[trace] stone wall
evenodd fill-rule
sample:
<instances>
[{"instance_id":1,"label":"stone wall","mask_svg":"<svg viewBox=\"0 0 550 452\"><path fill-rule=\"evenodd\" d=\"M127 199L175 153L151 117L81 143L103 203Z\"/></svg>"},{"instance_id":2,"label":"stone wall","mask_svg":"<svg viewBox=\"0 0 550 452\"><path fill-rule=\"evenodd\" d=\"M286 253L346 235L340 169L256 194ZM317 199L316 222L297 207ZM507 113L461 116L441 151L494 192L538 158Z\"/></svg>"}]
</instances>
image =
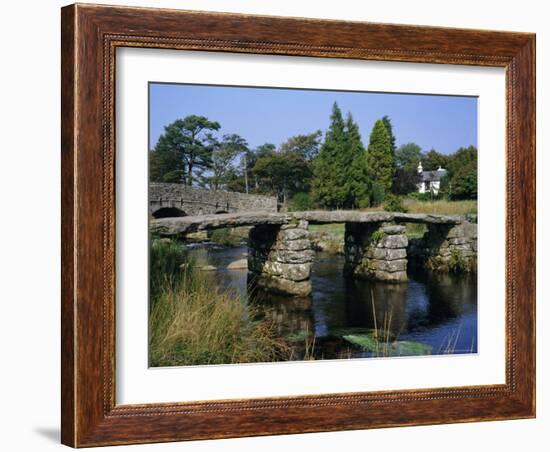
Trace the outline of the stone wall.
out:
<instances>
[{"instance_id":1,"label":"stone wall","mask_svg":"<svg viewBox=\"0 0 550 452\"><path fill-rule=\"evenodd\" d=\"M360 278L391 282L402 282L407 281L407 248L408 242L404 226L388 223L347 223L345 233L345 267L344 271L351 276Z\"/></svg>"},{"instance_id":2,"label":"stone wall","mask_svg":"<svg viewBox=\"0 0 550 452\"><path fill-rule=\"evenodd\" d=\"M408 249L409 256L413 263L420 265L429 270L441 272L475 272L477 269L477 224L468 221L464 221L457 225L428 225L428 230L421 239L412 240Z\"/></svg>"},{"instance_id":3,"label":"stone wall","mask_svg":"<svg viewBox=\"0 0 550 452\"><path fill-rule=\"evenodd\" d=\"M149 206L151 215L163 208L174 208L180 210L185 215L193 216L210 214L249 211L260 211L277 212L277 201L276 197L253 195L238 192L216 191L186 186L182 184L149 183Z\"/></svg>"},{"instance_id":4,"label":"stone wall","mask_svg":"<svg viewBox=\"0 0 550 452\"><path fill-rule=\"evenodd\" d=\"M306 296L310 294L312 289L310 277L314 252L311 247L306 221L301 220L282 225L257 225L252 228L249 235L248 269L252 273L254 282L260 288L287 295Z\"/></svg>"}]
</instances>

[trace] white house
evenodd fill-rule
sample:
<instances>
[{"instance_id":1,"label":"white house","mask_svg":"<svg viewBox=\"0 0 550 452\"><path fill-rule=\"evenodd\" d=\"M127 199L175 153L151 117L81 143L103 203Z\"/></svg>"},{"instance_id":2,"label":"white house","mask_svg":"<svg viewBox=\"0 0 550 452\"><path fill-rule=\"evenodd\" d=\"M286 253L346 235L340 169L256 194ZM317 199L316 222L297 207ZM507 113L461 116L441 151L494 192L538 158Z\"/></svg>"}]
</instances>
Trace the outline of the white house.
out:
<instances>
[{"instance_id":1,"label":"white house","mask_svg":"<svg viewBox=\"0 0 550 452\"><path fill-rule=\"evenodd\" d=\"M433 195L437 195L440 189L441 179L447 174L447 170L440 167L434 171L424 171L420 161L418 167L418 172L420 176L421 181L417 185L419 193L432 193Z\"/></svg>"}]
</instances>

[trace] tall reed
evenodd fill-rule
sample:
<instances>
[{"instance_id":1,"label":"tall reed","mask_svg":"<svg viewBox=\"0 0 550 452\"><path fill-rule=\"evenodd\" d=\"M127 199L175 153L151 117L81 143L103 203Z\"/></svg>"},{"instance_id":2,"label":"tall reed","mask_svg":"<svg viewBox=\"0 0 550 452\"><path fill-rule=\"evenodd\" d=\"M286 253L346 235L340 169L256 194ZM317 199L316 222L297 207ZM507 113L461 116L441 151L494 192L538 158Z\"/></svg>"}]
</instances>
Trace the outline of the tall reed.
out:
<instances>
[{"instance_id":1,"label":"tall reed","mask_svg":"<svg viewBox=\"0 0 550 452\"><path fill-rule=\"evenodd\" d=\"M178 261L174 255L175 249L167 243L150 255L154 259L163 259L163 251L169 254L165 263L152 263L152 268L167 268L171 271L164 273L164 284L162 280L162 271L157 274L151 273L151 279L156 278L155 291L151 293L151 302L149 322L149 346L150 366L164 366L222 364L253 362L266 362L285 359L288 353L288 348L284 342L277 338L271 325L266 321L258 319L258 313L234 292L213 286L205 277L184 259L184 263L174 272L174 262Z\"/></svg>"}]
</instances>

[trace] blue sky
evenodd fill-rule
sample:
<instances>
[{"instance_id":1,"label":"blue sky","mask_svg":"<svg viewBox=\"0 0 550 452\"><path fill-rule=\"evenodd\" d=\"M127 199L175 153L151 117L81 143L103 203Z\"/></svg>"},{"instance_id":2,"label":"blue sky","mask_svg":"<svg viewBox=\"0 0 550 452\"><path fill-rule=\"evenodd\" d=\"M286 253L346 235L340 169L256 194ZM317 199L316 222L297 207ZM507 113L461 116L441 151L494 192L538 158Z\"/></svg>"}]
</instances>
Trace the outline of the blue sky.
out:
<instances>
[{"instance_id":1,"label":"blue sky","mask_svg":"<svg viewBox=\"0 0 550 452\"><path fill-rule=\"evenodd\" d=\"M368 146L369 136L375 121L386 114L391 118L397 145L415 142L426 152L433 148L443 153L451 153L462 146L477 145L477 98L471 97L331 91L214 86L150 83L150 93L150 148L154 147L165 126L175 120L192 114L205 116L222 124L218 134L237 133L247 140L251 149L268 141L278 146L292 135L311 133L319 129L324 133L328 127L332 105L336 100L345 115L349 110L359 126L364 145Z\"/></svg>"}]
</instances>

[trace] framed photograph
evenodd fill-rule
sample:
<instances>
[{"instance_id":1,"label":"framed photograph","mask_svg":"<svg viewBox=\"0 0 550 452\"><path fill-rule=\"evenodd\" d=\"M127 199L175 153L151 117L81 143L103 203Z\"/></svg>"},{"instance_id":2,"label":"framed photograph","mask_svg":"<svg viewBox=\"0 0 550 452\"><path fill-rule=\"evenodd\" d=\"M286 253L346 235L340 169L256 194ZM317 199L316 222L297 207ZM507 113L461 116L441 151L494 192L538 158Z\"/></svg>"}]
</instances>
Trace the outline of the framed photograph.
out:
<instances>
[{"instance_id":1,"label":"framed photograph","mask_svg":"<svg viewBox=\"0 0 550 452\"><path fill-rule=\"evenodd\" d=\"M77 447L525 418L535 417L535 38L534 34L75 4L62 9L62 443Z\"/></svg>"}]
</instances>

